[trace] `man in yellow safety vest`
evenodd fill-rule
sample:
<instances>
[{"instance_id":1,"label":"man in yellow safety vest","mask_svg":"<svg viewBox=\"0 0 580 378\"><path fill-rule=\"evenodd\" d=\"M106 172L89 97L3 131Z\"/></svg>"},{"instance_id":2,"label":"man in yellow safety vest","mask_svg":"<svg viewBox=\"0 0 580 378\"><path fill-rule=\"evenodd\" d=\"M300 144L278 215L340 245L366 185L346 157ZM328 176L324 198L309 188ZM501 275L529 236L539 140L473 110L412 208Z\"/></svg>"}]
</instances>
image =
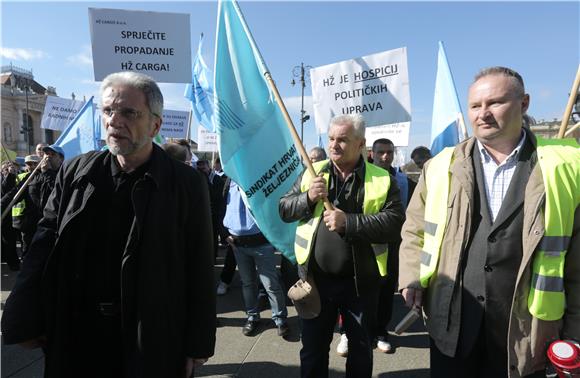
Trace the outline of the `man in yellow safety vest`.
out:
<instances>
[{"instance_id":1,"label":"man in yellow safety vest","mask_svg":"<svg viewBox=\"0 0 580 378\"><path fill-rule=\"evenodd\" d=\"M523 120L531 99L524 89L523 78L516 72L506 67L491 67L481 71L470 86L468 98L468 113L474 136L452 148L446 148L426 164L407 211L407 218L402 231L399 286L407 305L423 308L430 337L432 377L545 377L546 350L550 342L559 338L580 340L580 197L580 151L576 142L568 140L544 140L533 135Z\"/></svg>"},{"instance_id":2,"label":"man in yellow safety vest","mask_svg":"<svg viewBox=\"0 0 580 378\"><path fill-rule=\"evenodd\" d=\"M342 115L332 119L328 133L329 139L329 160L319 161L313 165L317 175L312 177L307 170L296 182L293 187L280 201L280 215L285 222L299 221L295 242L295 252L301 278L310 277L317 287L320 298L320 312L306 317L298 311L303 319L302 339L303 347L300 353L302 377L328 377L329 346L338 314L342 316L344 329L348 338L349 349L346 366L346 377L370 377L372 373L372 342L376 317L380 278L387 274L387 243L397 239L403 219L403 210L396 181L392 179L386 170L364 161L360 153L365 146L365 129L364 118L359 115ZM326 198L333 204L333 210L324 210L322 201Z\"/></svg>"}]
</instances>

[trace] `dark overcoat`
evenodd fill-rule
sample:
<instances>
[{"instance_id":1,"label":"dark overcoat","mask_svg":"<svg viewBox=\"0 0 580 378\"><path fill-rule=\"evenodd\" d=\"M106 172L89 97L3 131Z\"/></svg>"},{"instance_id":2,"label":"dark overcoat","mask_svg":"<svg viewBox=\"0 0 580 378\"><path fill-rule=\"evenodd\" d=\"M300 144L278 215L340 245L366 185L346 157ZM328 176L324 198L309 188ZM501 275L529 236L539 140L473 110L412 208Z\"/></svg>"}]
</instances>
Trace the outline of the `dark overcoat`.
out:
<instances>
[{"instance_id":1,"label":"dark overcoat","mask_svg":"<svg viewBox=\"0 0 580 378\"><path fill-rule=\"evenodd\" d=\"M167 377L182 376L186 357L205 358L213 356L215 343L215 292L213 272L212 230L207 184L201 175L183 163L175 161L154 145L149 167L143 178L137 181L132 192L134 218L123 255L121 270L121 307L124 330L124 342L138 352L131 357L131 370L144 377ZM82 336L87 327L79 313L83 291L86 286L83 260L89 243L99 243L99 228L87 229L89 211L95 192L99 190L96 171L110 152L104 151L85 154L68 161L59 172L54 190L49 199L28 255L5 307L2 320L2 330L5 343L17 343L47 335L45 377L76 377L84 375L75 362L76 357L82 358L83 344L92 342Z\"/></svg>"}]
</instances>

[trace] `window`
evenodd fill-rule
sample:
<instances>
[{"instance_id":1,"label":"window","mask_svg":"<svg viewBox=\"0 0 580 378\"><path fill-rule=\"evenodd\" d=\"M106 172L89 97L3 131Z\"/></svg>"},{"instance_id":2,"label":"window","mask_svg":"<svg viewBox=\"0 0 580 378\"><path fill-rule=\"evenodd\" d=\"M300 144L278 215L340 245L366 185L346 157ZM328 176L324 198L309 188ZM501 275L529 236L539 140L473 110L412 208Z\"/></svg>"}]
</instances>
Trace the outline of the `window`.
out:
<instances>
[{"instance_id":1,"label":"window","mask_svg":"<svg viewBox=\"0 0 580 378\"><path fill-rule=\"evenodd\" d=\"M12 127L10 123L9 122L5 122L3 126L3 141L10 143L13 141L12 131Z\"/></svg>"}]
</instances>

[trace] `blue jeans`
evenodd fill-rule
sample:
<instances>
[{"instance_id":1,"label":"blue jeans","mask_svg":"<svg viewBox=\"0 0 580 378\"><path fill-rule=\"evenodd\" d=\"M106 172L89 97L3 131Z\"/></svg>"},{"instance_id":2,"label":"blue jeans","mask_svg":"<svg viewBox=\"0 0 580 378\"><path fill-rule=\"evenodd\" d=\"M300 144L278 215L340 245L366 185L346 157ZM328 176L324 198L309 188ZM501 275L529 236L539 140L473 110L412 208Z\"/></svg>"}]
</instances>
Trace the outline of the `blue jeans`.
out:
<instances>
[{"instance_id":1,"label":"blue jeans","mask_svg":"<svg viewBox=\"0 0 580 378\"><path fill-rule=\"evenodd\" d=\"M260 319L260 314L258 306L258 277L267 292L272 312L272 319L278 326L286 321L287 313L285 298L281 284L281 279L276 266L277 260L274 249L269 243L254 247L238 247L234 248L234 252L238 267L242 283L242 291L248 319L254 321Z\"/></svg>"}]
</instances>

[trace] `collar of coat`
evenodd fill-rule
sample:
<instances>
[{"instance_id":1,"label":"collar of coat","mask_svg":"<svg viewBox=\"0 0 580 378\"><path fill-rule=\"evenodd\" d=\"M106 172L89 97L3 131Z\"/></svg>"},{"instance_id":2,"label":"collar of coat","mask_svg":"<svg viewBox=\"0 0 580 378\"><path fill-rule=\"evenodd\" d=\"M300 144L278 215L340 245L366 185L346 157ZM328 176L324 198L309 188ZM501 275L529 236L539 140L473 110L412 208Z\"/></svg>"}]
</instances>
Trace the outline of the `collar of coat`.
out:
<instances>
[{"instance_id":1,"label":"collar of coat","mask_svg":"<svg viewBox=\"0 0 580 378\"><path fill-rule=\"evenodd\" d=\"M95 171L103 162L110 153L107 149L104 151L93 151L80 156L74 159L69 163L73 166L76 160L78 164L78 168L75 173L73 181L73 184L89 178L94 177ZM150 157L148 170L145 174L145 178L151 181L157 190L165 181L167 166L167 160L170 159L160 147L153 143L153 149Z\"/></svg>"},{"instance_id":2,"label":"collar of coat","mask_svg":"<svg viewBox=\"0 0 580 378\"><path fill-rule=\"evenodd\" d=\"M470 164L474 151L478 152L475 146L478 140L474 137L471 137L456 146L454 153L454 160L457 162L469 161ZM526 134L526 139L532 142L532 144L535 151L537 144L537 140L535 136L527 127L522 128Z\"/></svg>"}]
</instances>

